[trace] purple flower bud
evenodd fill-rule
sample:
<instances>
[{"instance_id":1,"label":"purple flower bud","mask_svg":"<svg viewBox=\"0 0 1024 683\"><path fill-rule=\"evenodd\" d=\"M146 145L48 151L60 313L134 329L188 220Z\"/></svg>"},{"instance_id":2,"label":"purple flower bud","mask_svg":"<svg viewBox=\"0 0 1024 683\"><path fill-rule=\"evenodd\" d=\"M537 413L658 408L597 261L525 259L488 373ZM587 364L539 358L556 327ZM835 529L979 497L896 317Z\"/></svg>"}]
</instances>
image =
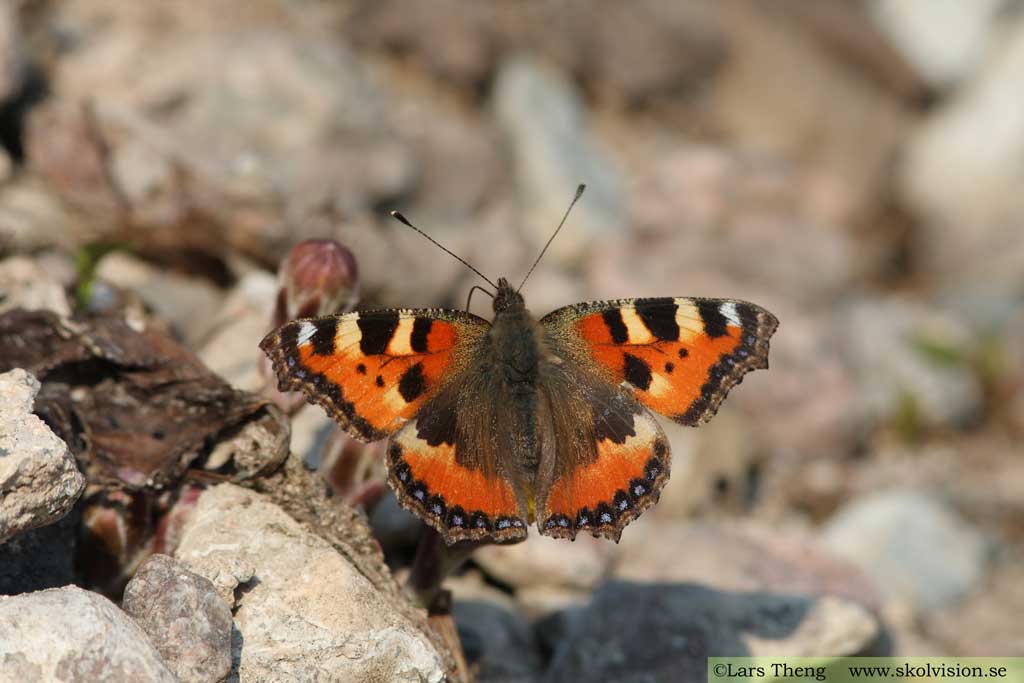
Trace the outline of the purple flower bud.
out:
<instances>
[{"instance_id":1,"label":"purple flower bud","mask_svg":"<svg viewBox=\"0 0 1024 683\"><path fill-rule=\"evenodd\" d=\"M358 300L358 268L356 260L350 250L334 240L315 239L304 241L294 246L279 268L279 289L273 322L275 327L294 319L345 312L352 309Z\"/></svg>"}]
</instances>

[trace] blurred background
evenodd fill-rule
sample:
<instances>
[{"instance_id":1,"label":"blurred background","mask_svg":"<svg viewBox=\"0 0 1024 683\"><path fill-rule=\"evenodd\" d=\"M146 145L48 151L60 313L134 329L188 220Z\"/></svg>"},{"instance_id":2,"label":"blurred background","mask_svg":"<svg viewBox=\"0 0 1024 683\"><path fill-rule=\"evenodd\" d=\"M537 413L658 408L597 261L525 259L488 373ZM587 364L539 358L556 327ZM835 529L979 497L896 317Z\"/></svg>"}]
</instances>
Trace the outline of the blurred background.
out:
<instances>
[{"instance_id":1,"label":"blurred background","mask_svg":"<svg viewBox=\"0 0 1024 683\"><path fill-rule=\"evenodd\" d=\"M601 679L614 654L641 671L700 638L711 650L738 637L750 652L1024 655L1024 307L1024 2L979 0L527 2L223 0L219 2L127 3L114 0L7 0L0 12L0 288L92 311L135 308L164 318L175 336L234 387L258 391L266 383L256 343L270 328L281 257L305 238L333 238L350 249L358 266L347 286L360 307L463 306L474 274L386 215L394 208L492 278L521 278L582 181L589 188L523 292L535 315L585 299L644 296L738 297L760 304L780 318L767 370L749 374L710 424L697 430L666 424L674 452L672 479L657 506L627 528L619 545L585 538L569 543L536 536L517 546L483 548L451 583L462 646L485 680L532 680L541 675ZM386 494L371 517L394 569L408 562L419 527ZM291 448L316 466L331 425L318 408L295 414ZM807 619L776 634L768 608L748 596L800 596ZM629 611L658 604L666 621L653 623ZM673 624L687 624L690 641L666 641ZM472 310L489 318L489 299L477 296Z\"/></svg>"}]
</instances>

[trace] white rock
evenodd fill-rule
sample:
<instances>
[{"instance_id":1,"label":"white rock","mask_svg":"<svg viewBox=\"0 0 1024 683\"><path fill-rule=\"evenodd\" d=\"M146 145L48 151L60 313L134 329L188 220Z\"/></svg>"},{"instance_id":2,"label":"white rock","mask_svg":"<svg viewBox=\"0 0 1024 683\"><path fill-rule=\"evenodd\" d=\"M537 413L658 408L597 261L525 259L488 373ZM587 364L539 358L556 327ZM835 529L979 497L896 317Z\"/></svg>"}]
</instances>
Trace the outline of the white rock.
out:
<instances>
[{"instance_id":1,"label":"white rock","mask_svg":"<svg viewBox=\"0 0 1024 683\"><path fill-rule=\"evenodd\" d=\"M14 256L0 262L0 312L18 308L30 310L49 310L62 317L70 315L71 309L62 283L51 277L49 272L34 260L21 256Z\"/></svg>"},{"instance_id":2,"label":"white rock","mask_svg":"<svg viewBox=\"0 0 1024 683\"><path fill-rule=\"evenodd\" d=\"M941 501L923 493L906 490L888 490L854 501L839 511L826 525L823 531L825 543L835 552L861 567L889 597L903 599L918 609L938 608L948 604L978 587L984 573L986 542L981 535Z\"/></svg>"},{"instance_id":3,"label":"white rock","mask_svg":"<svg viewBox=\"0 0 1024 683\"><path fill-rule=\"evenodd\" d=\"M876 23L908 61L933 85L939 87L949 86L965 78L981 61L990 43L998 13L1005 4L1005 0L973 0L967 3L960 0L871 0L866 6Z\"/></svg>"},{"instance_id":4,"label":"white rock","mask_svg":"<svg viewBox=\"0 0 1024 683\"><path fill-rule=\"evenodd\" d=\"M177 679L169 670L147 636L135 622L105 597L74 586L0 598L0 678L6 681L137 681L174 683Z\"/></svg>"},{"instance_id":5,"label":"white rock","mask_svg":"<svg viewBox=\"0 0 1024 683\"><path fill-rule=\"evenodd\" d=\"M1003 40L993 49L975 77L924 122L907 147L900 180L902 197L921 218L924 231L919 240L919 254L928 268L942 272L947 277L969 274L983 280L999 277L1015 282L1024 257L1024 232L1019 229L1024 213L1024 202L1020 190L1024 183L1024 106L1021 85L1024 81L1024 17L1002 29Z\"/></svg>"},{"instance_id":6,"label":"white rock","mask_svg":"<svg viewBox=\"0 0 1024 683\"><path fill-rule=\"evenodd\" d=\"M234 622L240 637L233 639L233 669L242 681L287 680L397 681L440 683L445 677L444 662L426 635L401 615L394 611L363 575L324 540L307 532L281 509L254 492L227 484L205 491L185 529L176 557L197 573L210 579L222 594L226 590L234 593L235 606Z\"/></svg>"},{"instance_id":7,"label":"white rock","mask_svg":"<svg viewBox=\"0 0 1024 683\"><path fill-rule=\"evenodd\" d=\"M65 443L55 435L43 421L32 413L33 400L40 389L40 383L24 369L15 369L0 375L0 544L21 532L49 524L63 517L72 507L85 487L85 480Z\"/></svg>"}]
</instances>

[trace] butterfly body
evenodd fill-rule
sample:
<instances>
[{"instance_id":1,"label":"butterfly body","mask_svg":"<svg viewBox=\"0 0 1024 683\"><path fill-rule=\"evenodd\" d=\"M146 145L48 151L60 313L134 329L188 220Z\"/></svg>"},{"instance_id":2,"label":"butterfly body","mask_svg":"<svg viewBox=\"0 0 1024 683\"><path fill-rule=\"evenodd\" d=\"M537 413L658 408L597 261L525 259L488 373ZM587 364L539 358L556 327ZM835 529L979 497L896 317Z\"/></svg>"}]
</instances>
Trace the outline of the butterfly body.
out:
<instances>
[{"instance_id":1,"label":"butterfly body","mask_svg":"<svg viewBox=\"0 0 1024 683\"><path fill-rule=\"evenodd\" d=\"M735 300L674 298L621 300L578 304L559 309L538 320L529 313L520 293L501 278L495 294L492 323L466 312L438 309L372 311L294 321L268 335L260 345L273 362L282 390L300 390L327 410L350 434L367 441L388 436L388 478L401 503L437 529L447 541L489 539L502 542L521 540L535 521L541 534L569 538L583 532L618 540L624 526L655 502L669 475L670 448L649 408L683 424L696 425L710 418L729 389L749 370L767 366L768 340L778 324L773 315L752 304Z\"/></svg>"}]
</instances>

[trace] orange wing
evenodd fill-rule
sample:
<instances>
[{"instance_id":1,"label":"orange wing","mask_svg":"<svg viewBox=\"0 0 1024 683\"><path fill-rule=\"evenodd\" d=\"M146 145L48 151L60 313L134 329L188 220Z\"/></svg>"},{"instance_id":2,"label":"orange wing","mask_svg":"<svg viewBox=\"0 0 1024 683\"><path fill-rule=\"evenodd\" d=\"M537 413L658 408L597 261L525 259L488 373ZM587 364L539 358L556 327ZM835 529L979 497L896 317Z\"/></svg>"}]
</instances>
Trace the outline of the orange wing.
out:
<instances>
[{"instance_id":1,"label":"orange wing","mask_svg":"<svg viewBox=\"0 0 1024 683\"><path fill-rule=\"evenodd\" d=\"M418 515L436 529L449 545L458 541L491 538L498 542L510 542L525 539L528 516L523 491L505 474L498 471L499 462L483 462L464 453L466 443L460 442L455 425L458 421L456 403L444 395L419 416L396 433L388 446L389 480L402 506Z\"/></svg>"},{"instance_id":2,"label":"orange wing","mask_svg":"<svg viewBox=\"0 0 1024 683\"><path fill-rule=\"evenodd\" d=\"M286 324L263 339L260 346L271 360L282 391L301 390L311 402L319 403L349 434L366 441L377 440L394 433L472 359L476 345L490 327L487 321L468 313L439 309L394 309L297 320Z\"/></svg>"},{"instance_id":3,"label":"orange wing","mask_svg":"<svg viewBox=\"0 0 1024 683\"><path fill-rule=\"evenodd\" d=\"M620 388L600 381L577 368L566 368L562 376L574 380L570 383L549 378L549 390L545 392L551 427L539 471L550 474L539 482L540 494L537 501L537 523L541 534L572 539L580 531L618 541L624 527L657 501L661 490L669 478L670 450L666 437L656 419L627 392Z\"/></svg>"},{"instance_id":4,"label":"orange wing","mask_svg":"<svg viewBox=\"0 0 1024 683\"><path fill-rule=\"evenodd\" d=\"M768 367L769 339L778 325L777 319L765 309L743 301L723 299L653 298L586 303L558 309L541 319L554 349L587 366L594 367L609 381L627 386L642 404L684 425L696 425L707 421L713 416L730 389L750 370Z\"/></svg>"}]
</instances>

